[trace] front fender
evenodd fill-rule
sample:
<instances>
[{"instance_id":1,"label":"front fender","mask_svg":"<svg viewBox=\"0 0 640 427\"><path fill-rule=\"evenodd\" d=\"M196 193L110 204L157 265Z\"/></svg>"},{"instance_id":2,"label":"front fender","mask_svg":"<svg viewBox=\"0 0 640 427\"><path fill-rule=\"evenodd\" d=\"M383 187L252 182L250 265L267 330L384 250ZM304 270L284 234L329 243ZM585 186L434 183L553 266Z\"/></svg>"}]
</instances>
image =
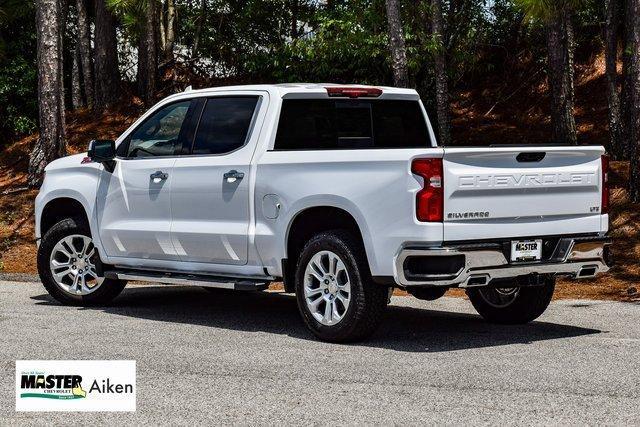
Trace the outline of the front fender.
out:
<instances>
[{"instance_id":1,"label":"front fender","mask_svg":"<svg viewBox=\"0 0 640 427\"><path fill-rule=\"evenodd\" d=\"M98 164L81 164L82 154L62 159L67 167L60 167L60 165L47 169L46 175L38 195L35 201L35 232L37 242L42 236L41 228L43 211L50 202L62 198L67 198L75 200L81 204L87 216L92 237L100 254L104 253L98 232L95 209L96 191L102 170L102 166Z\"/></svg>"}]
</instances>

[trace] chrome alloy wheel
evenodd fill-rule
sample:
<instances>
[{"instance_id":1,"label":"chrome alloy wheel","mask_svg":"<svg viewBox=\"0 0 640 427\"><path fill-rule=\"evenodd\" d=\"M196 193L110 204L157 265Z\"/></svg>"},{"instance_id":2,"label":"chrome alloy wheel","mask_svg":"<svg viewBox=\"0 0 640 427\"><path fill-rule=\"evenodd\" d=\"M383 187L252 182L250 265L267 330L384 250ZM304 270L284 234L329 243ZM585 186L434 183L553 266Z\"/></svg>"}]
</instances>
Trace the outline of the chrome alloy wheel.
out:
<instances>
[{"instance_id":1,"label":"chrome alloy wheel","mask_svg":"<svg viewBox=\"0 0 640 427\"><path fill-rule=\"evenodd\" d=\"M61 289L70 294L77 295L87 295L93 292L100 287L104 279L97 274L95 264L97 260L97 253L90 237L82 235L76 234L62 238L54 247L50 257L50 267L52 275L56 283Z\"/></svg>"},{"instance_id":2,"label":"chrome alloy wheel","mask_svg":"<svg viewBox=\"0 0 640 427\"><path fill-rule=\"evenodd\" d=\"M344 263L334 252L324 250L317 253L310 259L305 269L304 282L304 295L308 310L319 323L326 326L333 326L342 320L348 309L351 297L349 276Z\"/></svg>"},{"instance_id":3,"label":"chrome alloy wheel","mask_svg":"<svg viewBox=\"0 0 640 427\"><path fill-rule=\"evenodd\" d=\"M511 288L483 288L478 291L486 303L496 308L503 308L509 306L516 299L519 294L520 287L515 287Z\"/></svg>"}]
</instances>

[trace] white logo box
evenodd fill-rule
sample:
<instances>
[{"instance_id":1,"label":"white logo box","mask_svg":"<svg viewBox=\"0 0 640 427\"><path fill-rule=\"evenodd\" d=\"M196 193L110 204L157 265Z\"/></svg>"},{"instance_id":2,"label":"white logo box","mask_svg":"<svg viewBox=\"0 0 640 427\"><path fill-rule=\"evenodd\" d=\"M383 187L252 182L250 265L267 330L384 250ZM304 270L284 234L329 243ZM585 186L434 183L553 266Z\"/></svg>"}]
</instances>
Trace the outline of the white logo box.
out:
<instances>
[{"instance_id":1,"label":"white logo box","mask_svg":"<svg viewBox=\"0 0 640 427\"><path fill-rule=\"evenodd\" d=\"M66 412L89 411L136 411L136 361L126 360L17 360L16 365L16 411L59 411Z\"/></svg>"}]
</instances>

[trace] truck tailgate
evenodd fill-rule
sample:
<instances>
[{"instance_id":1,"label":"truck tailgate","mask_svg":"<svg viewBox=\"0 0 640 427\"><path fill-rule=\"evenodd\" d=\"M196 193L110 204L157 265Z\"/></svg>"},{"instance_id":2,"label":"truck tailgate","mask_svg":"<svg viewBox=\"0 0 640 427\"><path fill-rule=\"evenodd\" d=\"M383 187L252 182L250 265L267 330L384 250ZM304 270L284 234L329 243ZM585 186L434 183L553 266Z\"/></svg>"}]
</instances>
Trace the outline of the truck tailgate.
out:
<instances>
[{"instance_id":1,"label":"truck tailgate","mask_svg":"<svg viewBox=\"0 0 640 427\"><path fill-rule=\"evenodd\" d=\"M597 146L562 146L546 147L513 147L445 148L443 164L444 174L444 240L451 241L591 233L603 231L601 226L602 192L602 168L601 157L605 149Z\"/></svg>"}]
</instances>

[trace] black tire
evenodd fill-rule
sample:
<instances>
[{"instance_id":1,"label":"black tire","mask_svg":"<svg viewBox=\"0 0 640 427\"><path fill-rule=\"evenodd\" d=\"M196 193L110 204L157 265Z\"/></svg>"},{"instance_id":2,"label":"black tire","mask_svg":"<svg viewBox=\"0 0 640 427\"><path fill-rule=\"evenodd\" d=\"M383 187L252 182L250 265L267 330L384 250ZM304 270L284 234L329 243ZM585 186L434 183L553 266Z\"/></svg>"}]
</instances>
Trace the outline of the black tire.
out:
<instances>
[{"instance_id":1,"label":"black tire","mask_svg":"<svg viewBox=\"0 0 640 427\"><path fill-rule=\"evenodd\" d=\"M317 338L329 342L351 342L361 340L371 335L379 325L381 321L388 302L389 288L385 286L374 283L371 277L363 245L349 231L333 230L318 234L311 238L304 247L298 259L295 277L295 290L299 310L306 325ZM306 266L314 255L321 251L330 251L336 254L342 261L345 266L349 277L350 287L350 302L340 321L334 325L324 325L315 319L307 305L304 288L304 278Z\"/></svg>"},{"instance_id":2,"label":"black tire","mask_svg":"<svg viewBox=\"0 0 640 427\"><path fill-rule=\"evenodd\" d=\"M50 260L51 254L56 244L65 237L77 234L92 237L88 226L83 220L76 218L67 218L59 222L49 229L42 238L37 254L38 273L45 288L52 297L64 305L87 306L105 305L111 302L114 298L120 294L126 285L126 281L111 279L104 279L103 283L94 291L86 295L75 295L68 292L61 288L56 282L50 267ZM99 257L96 256L97 260L99 264Z\"/></svg>"},{"instance_id":3,"label":"black tire","mask_svg":"<svg viewBox=\"0 0 640 427\"><path fill-rule=\"evenodd\" d=\"M467 290L467 294L472 304L478 313L486 320L490 322L502 324L524 324L532 321L536 319L546 310L550 303L555 289L555 278L546 278L542 286L521 287L517 289L516 293L511 298L510 303L507 299L501 304L497 304L495 299L491 302L493 298L505 296L497 294L499 291L494 288L472 288Z\"/></svg>"}]
</instances>

